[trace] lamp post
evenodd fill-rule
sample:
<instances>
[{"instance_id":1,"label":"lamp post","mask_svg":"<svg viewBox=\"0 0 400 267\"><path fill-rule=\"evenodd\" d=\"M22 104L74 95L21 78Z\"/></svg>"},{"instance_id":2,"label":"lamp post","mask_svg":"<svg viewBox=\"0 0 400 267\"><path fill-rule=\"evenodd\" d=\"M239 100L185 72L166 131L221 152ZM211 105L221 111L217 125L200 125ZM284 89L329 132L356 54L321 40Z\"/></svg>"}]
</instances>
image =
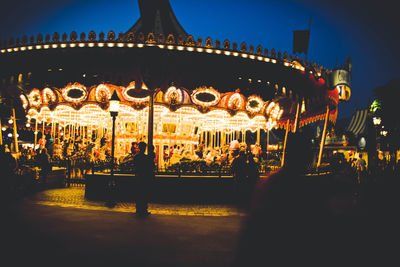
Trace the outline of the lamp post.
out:
<instances>
[{"instance_id":1,"label":"lamp post","mask_svg":"<svg viewBox=\"0 0 400 267\"><path fill-rule=\"evenodd\" d=\"M109 101L110 103L109 110L112 117L113 124L112 127L112 137L111 160L111 176L115 175L114 174L114 161L115 141L115 125L116 117L118 116L120 101L120 99L117 94L117 93L115 89Z\"/></svg>"},{"instance_id":2,"label":"lamp post","mask_svg":"<svg viewBox=\"0 0 400 267\"><path fill-rule=\"evenodd\" d=\"M368 140L367 144L368 148L368 163L370 172L372 175L376 175L376 173L378 165L378 138L379 140L378 132L378 128L381 123L381 118L377 116L372 116L375 114L371 114L372 118L372 119L368 120L368 123L370 131L368 131Z\"/></svg>"},{"instance_id":3,"label":"lamp post","mask_svg":"<svg viewBox=\"0 0 400 267\"><path fill-rule=\"evenodd\" d=\"M374 126L375 126L375 130L376 134L375 134L377 141L376 139L377 145L377 147L376 145L375 150L380 148L380 145L378 141L379 139L378 128L381 123L381 118L379 117L374 117L372 118L373 122Z\"/></svg>"}]
</instances>

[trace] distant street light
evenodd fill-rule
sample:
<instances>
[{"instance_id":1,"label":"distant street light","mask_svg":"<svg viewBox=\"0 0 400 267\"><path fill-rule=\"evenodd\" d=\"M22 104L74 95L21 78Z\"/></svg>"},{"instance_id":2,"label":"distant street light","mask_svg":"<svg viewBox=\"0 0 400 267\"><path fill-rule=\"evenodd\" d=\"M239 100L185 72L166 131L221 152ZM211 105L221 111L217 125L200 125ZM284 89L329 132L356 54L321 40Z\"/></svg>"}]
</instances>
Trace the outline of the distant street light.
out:
<instances>
[{"instance_id":1,"label":"distant street light","mask_svg":"<svg viewBox=\"0 0 400 267\"><path fill-rule=\"evenodd\" d=\"M379 117L373 117L373 123L376 127L377 126L381 124L381 118Z\"/></svg>"}]
</instances>

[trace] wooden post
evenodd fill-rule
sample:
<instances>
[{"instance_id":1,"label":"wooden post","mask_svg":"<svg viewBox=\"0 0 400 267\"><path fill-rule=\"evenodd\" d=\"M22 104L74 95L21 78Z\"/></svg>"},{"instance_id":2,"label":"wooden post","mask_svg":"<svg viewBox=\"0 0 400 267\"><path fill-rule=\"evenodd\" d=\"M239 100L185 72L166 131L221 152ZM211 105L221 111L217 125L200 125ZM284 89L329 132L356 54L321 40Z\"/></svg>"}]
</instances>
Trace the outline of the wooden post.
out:
<instances>
[{"instance_id":1,"label":"wooden post","mask_svg":"<svg viewBox=\"0 0 400 267\"><path fill-rule=\"evenodd\" d=\"M317 169L318 169L321 163L322 155L325 141L326 135L327 126L329 115L329 106L327 106L327 111L326 111L324 127L323 134L321 140L319 153L317 165Z\"/></svg>"},{"instance_id":2,"label":"wooden post","mask_svg":"<svg viewBox=\"0 0 400 267\"><path fill-rule=\"evenodd\" d=\"M296 115L295 119L293 132L296 133L298 127L299 117L300 106L300 102L297 103Z\"/></svg>"},{"instance_id":3,"label":"wooden post","mask_svg":"<svg viewBox=\"0 0 400 267\"><path fill-rule=\"evenodd\" d=\"M15 108L12 109L13 115L13 130L14 140L15 152L17 153L19 152L18 143L17 132L16 119L15 112Z\"/></svg>"},{"instance_id":4,"label":"wooden post","mask_svg":"<svg viewBox=\"0 0 400 267\"><path fill-rule=\"evenodd\" d=\"M290 122L289 118L287 121L286 128L284 143L282 158L281 167L285 166L284 165L285 159L285 153L287 141L288 134Z\"/></svg>"}]
</instances>

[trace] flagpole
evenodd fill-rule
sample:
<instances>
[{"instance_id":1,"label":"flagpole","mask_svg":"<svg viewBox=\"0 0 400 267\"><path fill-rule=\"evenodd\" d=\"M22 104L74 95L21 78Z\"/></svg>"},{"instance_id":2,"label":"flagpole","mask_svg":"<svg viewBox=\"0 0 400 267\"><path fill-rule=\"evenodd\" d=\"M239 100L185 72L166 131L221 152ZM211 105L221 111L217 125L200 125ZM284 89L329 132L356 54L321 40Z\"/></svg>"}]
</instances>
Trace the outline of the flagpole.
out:
<instances>
[{"instance_id":1,"label":"flagpole","mask_svg":"<svg viewBox=\"0 0 400 267\"><path fill-rule=\"evenodd\" d=\"M308 49L310 37L311 25L312 17L310 16L309 24L308 35L308 39L307 50L305 54L306 58L306 61L308 61Z\"/></svg>"}]
</instances>

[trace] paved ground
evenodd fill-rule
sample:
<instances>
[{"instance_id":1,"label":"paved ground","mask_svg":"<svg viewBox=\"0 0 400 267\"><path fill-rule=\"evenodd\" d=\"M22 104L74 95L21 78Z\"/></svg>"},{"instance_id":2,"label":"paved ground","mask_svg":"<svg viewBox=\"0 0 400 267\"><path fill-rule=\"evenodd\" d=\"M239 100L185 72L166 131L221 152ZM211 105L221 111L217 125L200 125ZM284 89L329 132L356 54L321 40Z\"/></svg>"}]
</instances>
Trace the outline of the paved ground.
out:
<instances>
[{"instance_id":1,"label":"paved ground","mask_svg":"<svg viewBox=\"0 0 400 267\"><path fill-rule=\"evenodd\" d=\"M0 259L12 266L36 265L41 266L167 266L231 266L234 260L246 213L229 204L205 204L201 202L194 204L150 203L149 210L153 213L149 218L134 217L135 205L129 202L118 203L114 208L106 207L105 202L84 200L84 187L49 189L25 197L17 201L10 206L3 205L1 234L2 247ZM393 183L383 186L373 185L358 189L325 180L328 190L334 220L331 225L342 224L345 233L351 233L357 230L361 239L353 244L351 240L339 245L354 251L354 245L366 242L368 249L367 255L376 254L376 248L384 248L385 253L379 254L379 262L397 254L398 243L397 230L399 221L395 219L400 206L398 190L400 183ZM338 248L333 248L333 256Z\"/></svg>"},{"instance_id":2,"label":"paved ground","mask_svg":"<svg viewBox=\"0 0 400 267\"><path fill-rule=\"evenodd\" d=\"M98 202L86 201L83 196L84 188L69 188L46 190L25 198L14 204L10 212L6 216L3 238L6 247L2 259L10 259L14 266L50 264L60 266L126 266L130 265L137 266L230 266L234 258L237 243L245 213L230 205L174 204L150 204L149 209L153 214L146 218L138 218L133 215L135 208L133 203L119 203L113 208L107 208L104 202Z\"/></svg>"}]
</instances>

